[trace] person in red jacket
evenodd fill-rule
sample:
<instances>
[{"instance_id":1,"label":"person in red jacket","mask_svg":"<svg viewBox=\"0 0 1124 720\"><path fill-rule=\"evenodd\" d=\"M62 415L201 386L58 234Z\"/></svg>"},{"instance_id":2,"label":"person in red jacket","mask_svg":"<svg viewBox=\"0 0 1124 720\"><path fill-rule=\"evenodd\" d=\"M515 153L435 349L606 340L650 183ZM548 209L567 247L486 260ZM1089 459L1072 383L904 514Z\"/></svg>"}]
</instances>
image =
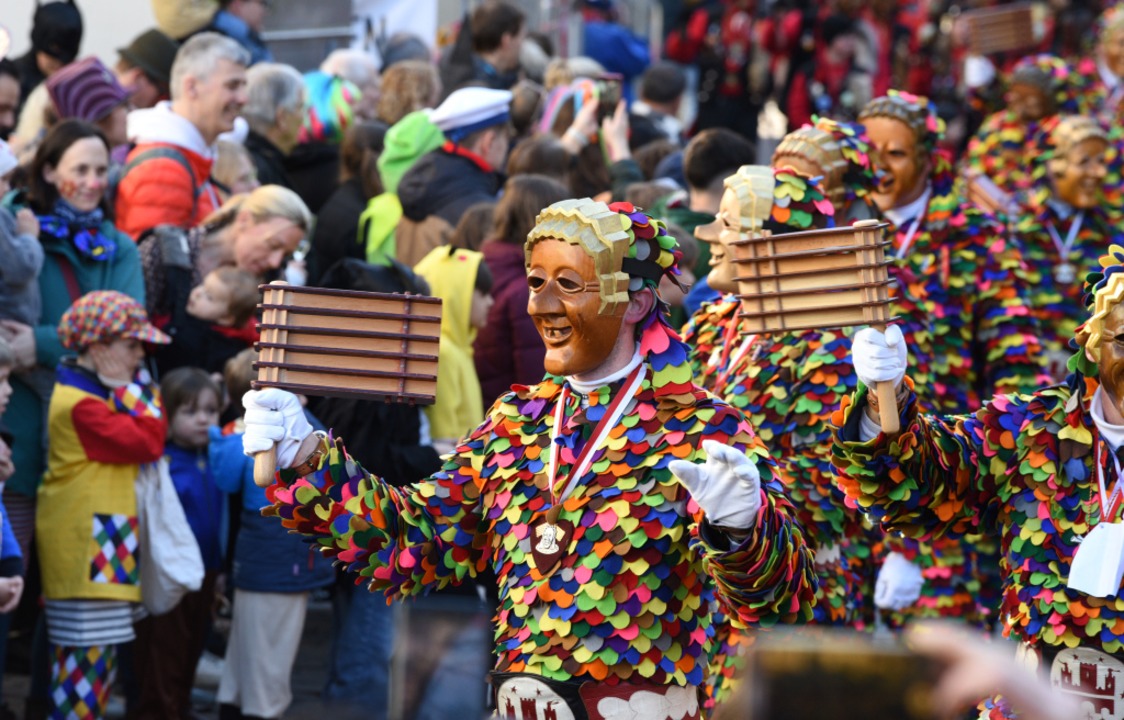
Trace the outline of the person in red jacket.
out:
<instances>
[{"instance_id":1,"label":"person in red jacket","mask_svg":"<svg viewBox=\"0 0 1124 720\"><path fill-rule=\"evenodd\" d=\"M232 130L246 100L246 69L250 56L237 42L215 33L203 33L192 38L181 47L172 68L171 101L157 104L154 108L135 112L129 116L128 138L136 144L128 156L116 195L116 216L118 228L135 238L158 225L173 225L186 229L198 224L221 204L209 179L215 153L214 146L219 135Z\"/></svg>"}]
</instances>

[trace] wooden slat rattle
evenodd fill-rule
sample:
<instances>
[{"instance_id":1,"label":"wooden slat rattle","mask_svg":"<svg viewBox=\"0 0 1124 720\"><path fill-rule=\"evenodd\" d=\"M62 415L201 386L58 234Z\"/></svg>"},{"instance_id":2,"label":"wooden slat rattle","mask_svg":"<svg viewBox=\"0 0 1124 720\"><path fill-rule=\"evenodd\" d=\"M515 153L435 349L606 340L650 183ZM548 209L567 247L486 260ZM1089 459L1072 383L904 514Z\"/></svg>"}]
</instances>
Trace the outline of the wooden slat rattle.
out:
<instances>
[{"instance_id":1,"label":"wooden slat rattle","mask_svg":"<svg viewBox=\"0 0 1124 720\"><path fill-rule=\"evenodd\" d=\"M258 373L253 389L275 387L306 395L368 399L415 404L431 404L435 399L442 305L440 299L416 295L376 293L290 286L282 281L260 286L262 292L259 356L254 366ZM273 482L276 464L276 446L254 455L254 481L263 488Z\"/></svg>"},{"instance_id":2,"label":"wooden slat rattle","mask_svg":"<svg viewBox=\"0 0 1124 720\"><path fill-rule=\"evenodd\" d=\"M770 333L828 329L867 324L884 331L889 320L890 288L893 282L888 273L889 262L884 258L884 249L889 243L884 237L885 224L875 220L865 220L848 227L773 235L765 229L732 243L734 263L739 267L738 283L743 333ZM896 434L900 428L894 385L889 382L879 382L876 388L883 431Z\"/></svg>"},{"instance_id":3,"label":"wooden slat rattle","mask_svg":"<svg viewBox=\"0 0 1124 720\"><path fill-rule=\"evenodd\" d=\"M969 52L978 55L987 55L1004 52L1026 50L1034 47L1040 39L1035 37L1034 28L1034 11L1032 3L1027 2L968 10L961 14L958 21L967 24L968 46Z\"/></svg>"}]
</instances>

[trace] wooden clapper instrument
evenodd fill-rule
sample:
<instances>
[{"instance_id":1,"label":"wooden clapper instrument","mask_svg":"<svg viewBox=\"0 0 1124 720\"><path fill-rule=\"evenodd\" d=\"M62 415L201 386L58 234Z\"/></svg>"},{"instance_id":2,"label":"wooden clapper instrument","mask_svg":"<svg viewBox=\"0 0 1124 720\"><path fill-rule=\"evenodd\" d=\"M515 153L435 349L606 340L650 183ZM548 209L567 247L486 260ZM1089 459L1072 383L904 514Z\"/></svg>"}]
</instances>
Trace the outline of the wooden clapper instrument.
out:
<instances>
[{"instance_id":1,"label":"wooden clapper instrument","mask_svg":"<svg viewBox=\"0 0 1124 720\"><path fill-rule=\"evenodd\" d=\"M767 229L756 230L732 243L733 259L739 269L737 280L741 305L742 331L748 333L780 333L804 330L821 330L866 324L883 331L889 319L890 288L894 281L889 276L883 249L890 243L883 238L886 224L873 220L864 220L847 227L772 235ZM879 382L876 387L884 432L898 433L899 421L894 386L889 382ZM771 187L753 194L772 200Z\"/></svg>"},{"instance_id":2,"label":"wooden clapper instrument","mask_svg":"<svg viewBox=\"0 0 1124 720\"><path fill-rule=\"evenodd\" d=\"M376 293L291 286L281 281L262 286L261 338L258 344L257 379L251 384L254 389L274 387L305 395L368 399L415 404L431 404L435 399L442 305L440 299L416 295ZM263 487L273 483L277 447L254 455L254 483Z\"/></svg>"}]
</instances>

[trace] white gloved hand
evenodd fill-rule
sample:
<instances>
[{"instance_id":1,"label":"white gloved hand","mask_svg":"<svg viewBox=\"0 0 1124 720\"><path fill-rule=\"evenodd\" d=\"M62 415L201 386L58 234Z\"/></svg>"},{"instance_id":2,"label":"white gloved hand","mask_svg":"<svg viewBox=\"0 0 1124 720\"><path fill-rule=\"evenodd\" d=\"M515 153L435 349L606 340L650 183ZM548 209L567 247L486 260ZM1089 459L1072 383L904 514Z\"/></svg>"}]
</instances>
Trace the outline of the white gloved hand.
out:
<instances>
[{"instance_id":1,"label":"white gloved hand","mask_svg":"<svg viewBox=\"0 0 1124 720\"><path fill-rule=\"evenodd\" d=\"M899 553L890 552L877 576L874 601L877 608L899 611L908 608L919 599L924 581L920 567L911 562Z\"/></svg>"},{"instance_id":2,"label":"white gloved hand","mask_svg":"<svg viewBox=\"0 0 1124 720\"><path fill-rule=\"evenodd\" d=\"M713 440L704 440L703 449L707 456L706 463L701 465L682 460L673 460L668 468L701 508L710 524L731 529L749 529L754 526L762 503L759 471L753 461L741 451Z\"/></svg>"},{"instance_id":3,"label":"white gloved hand","mask_svg":"<svg viewBox=\"0 0 1124 720\"><path fill-rule=\"evenodd\" d=\"M994 64L986 57L978 55L970 55L965 58L964 73L965 84L970 88L978 88L989 84L996 78L996 69Z\"/></svg>"},{"instance_id":4,"label":"white gloved hand","mask_svg":"<svg viewBox=\"0 0 1124 720\"><path fill-rule=\"evenodd\" d=\"M892 325L883 333L873 328L864 328L855 335L852 346L852 355L855 371L860 380L869 387L873 387L877 382L892 381L895 387L900 384L905 375L907 366L907 347L900 329Z\"/></svg>"},{"instance_id":5,"label":"white gloved hand","mask_svg":"<svg viewBox=\"0 0 1124 720\"><path fill-rule=\"evenodd\" d=\"M276 442L277 446L277 468L290 468L296 460L295 456L303 440L313 432L313 428L307 420L297 395L275 388L268 388L263 390L251 390L243 396L242 400L245 410L244 421L243 450L248 455L269 450Z\"/></svg>"}]
</instances>

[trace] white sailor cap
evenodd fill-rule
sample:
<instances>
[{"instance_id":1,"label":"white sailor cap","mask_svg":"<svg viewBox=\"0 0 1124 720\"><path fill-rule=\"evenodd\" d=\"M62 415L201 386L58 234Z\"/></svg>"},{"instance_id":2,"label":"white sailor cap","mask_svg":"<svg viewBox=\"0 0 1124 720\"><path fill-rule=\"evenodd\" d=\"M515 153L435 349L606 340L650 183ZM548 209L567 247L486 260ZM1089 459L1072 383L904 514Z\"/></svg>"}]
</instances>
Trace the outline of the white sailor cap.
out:
<instances>
[{"instance_id":1,"label":"white sailor cap","mask_svg":"<svg viewBox=\"0 0 1124 720\"><path fill-rule=\"evenodd\" d=\"M510 91L484 88L470 87L456 90L430 114L430 119L445 135L450 140L457 143L473 133L491 126L507 123L510 119L510 107L513 95Z\"/></svg>"}]
</instances>

